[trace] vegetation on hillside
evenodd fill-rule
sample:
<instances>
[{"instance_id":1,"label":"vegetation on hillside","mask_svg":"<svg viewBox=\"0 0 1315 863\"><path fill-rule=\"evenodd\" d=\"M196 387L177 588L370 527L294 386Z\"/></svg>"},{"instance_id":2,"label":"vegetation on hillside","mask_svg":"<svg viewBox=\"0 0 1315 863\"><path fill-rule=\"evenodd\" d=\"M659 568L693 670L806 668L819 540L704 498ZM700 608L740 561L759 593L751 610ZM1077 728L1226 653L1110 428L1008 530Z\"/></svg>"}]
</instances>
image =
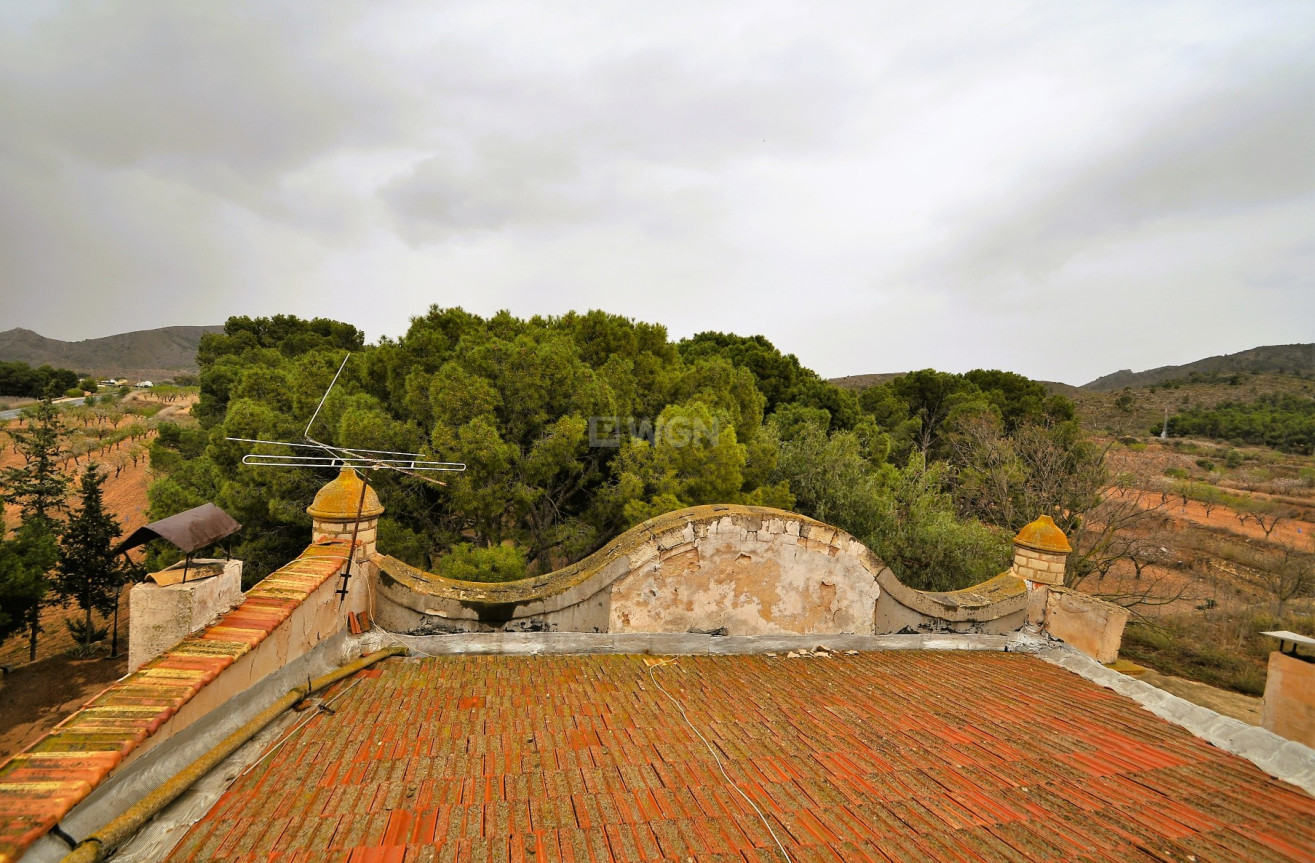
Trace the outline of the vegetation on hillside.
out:
<instances>
[{"instance_id":1,"label":"vegetation on hillside","mask_svg":"<svg viewBox=\"0 0 1315 863\"><path fill-rule=\"evenodd\" d=\"M79 384L79 375L72 370L44 365L34 368L23 362L0 362L0 396L10 396L32 398L41 398L49 394L60 395Z\"/></svg>"},{"instance_id":2,"label":"vegetation on hillside","mask_svg":"<svg viewBox=\"0 0 1315 863\"><path fill-rule=\"evenodd\" d=\"M1196 408L1177 413L1169 419L1168 430L1171 436L1195 436L1268 446L1283 452L1315 455L1315 398L1301 395L1270 393L1251 401L1227 401L1209 408Z\"/></svg>"},{"instance_id":3,"label":"vegetation on hillside","mask_svg":"<svg viewBox=\"0 0 1315 863\"><path fill-rule=\"evenodd\" d=\"M140 441L147 439L156 421L144 419L161 405L109 392L87 404L57 406L48 398L23 409L19 419L0 423L5 468L0 471L0 503L12 507L18 524L0 525L0 643L11 635L26 634L29 661L36 659L39 636L52 621L50 612L71 601L81 613L64 621L83 653L89 653L107 630L93 621L93 612L106 618L117 610L119 591L126 577L120 562L109 553L119 531L118 513L111 512L101 494L105 479L145 460L148 448ZM81 469L75 502L70 500L70 478Z\"/></svg>"}]
</instances>

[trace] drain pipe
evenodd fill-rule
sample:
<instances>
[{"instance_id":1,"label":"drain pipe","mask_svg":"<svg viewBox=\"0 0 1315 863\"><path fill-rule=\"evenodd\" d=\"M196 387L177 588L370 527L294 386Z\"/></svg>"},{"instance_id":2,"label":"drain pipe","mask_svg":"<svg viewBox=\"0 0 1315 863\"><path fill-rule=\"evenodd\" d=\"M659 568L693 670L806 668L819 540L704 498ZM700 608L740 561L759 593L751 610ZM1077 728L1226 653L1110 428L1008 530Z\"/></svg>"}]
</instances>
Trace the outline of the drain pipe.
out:
<instances>
[{"instance_id":1,"label":"drain pipe","mask_svg":"<svg viewBox=\"0 0 1315 863\"><path fill-rule=\"evenodd\" d=\"M301 700L385 658L405 654L408 650L402 646L391 646L363 657L311 681L305 686L293 689L225 738L216 746L166 781L122 814L87 837L62 859L61 863L99 863L198 780L258 733L278 716Z\"/></svg>"}]
</instances>

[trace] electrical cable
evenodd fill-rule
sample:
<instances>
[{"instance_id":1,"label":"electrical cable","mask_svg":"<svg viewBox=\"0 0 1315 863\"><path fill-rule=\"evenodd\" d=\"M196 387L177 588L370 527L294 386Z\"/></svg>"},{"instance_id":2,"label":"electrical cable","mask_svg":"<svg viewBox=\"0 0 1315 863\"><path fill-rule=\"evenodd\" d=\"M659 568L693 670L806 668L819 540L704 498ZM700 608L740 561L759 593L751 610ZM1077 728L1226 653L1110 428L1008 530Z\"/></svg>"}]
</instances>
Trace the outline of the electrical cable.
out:
<instances>
[{"instance_id":1,"label":"electrical cable","mask_svg":"<svg viewBox=\"0 0 1315 863\"><path fill-rule=\"evenodd\" d=\"M689 718L683 705L666 690L657 680L654 674L654 668L675 664L676 660L673 656L648 666L648 675L655 686L676 707L686 724L702 742L712 756L725 781L742 797L750 804L769 833L784 857L786 863L794 863L766 817L758 806L728 775L716 750L692 722Z\"/></svg>"}]
</instances>

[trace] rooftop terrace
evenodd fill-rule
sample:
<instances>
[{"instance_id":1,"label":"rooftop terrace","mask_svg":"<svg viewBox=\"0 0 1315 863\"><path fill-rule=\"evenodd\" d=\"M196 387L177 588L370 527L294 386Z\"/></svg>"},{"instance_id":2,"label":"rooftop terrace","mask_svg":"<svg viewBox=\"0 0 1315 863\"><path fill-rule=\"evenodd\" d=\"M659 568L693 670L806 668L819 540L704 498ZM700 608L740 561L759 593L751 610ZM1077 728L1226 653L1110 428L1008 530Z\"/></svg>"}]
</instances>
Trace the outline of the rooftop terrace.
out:
<instances>
[{"instance_id":1,"label":"rooftop terrace","mask_svg":"<svg viewBox=\"0 0 1315 863\"><path fill-rule=\"evenodd\" d=\"M687 656L665 660L627 655L475 656L388 660L339 685L331 714L323 712L230 789L174 850L170 860L733 861L792 861L1115 860L1240 861L1310 860L1315 844L1315 800L1118 695L1030 656L986 652L889 651L816 658L753 656ZM684 706L693 728L657 687ZM723 774L695 727L721 758Z\"/></svg>"}]
</instances>

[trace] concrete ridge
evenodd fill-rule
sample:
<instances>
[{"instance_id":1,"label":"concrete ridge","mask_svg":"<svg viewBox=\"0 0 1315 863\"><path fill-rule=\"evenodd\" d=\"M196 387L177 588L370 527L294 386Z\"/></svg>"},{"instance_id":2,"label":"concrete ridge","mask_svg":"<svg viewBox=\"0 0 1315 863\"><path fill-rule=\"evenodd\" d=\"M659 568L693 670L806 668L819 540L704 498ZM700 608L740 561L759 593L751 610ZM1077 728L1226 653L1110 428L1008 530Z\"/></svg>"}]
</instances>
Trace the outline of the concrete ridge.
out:
<instances>
[{"instance_id":1,"label":"concrete ridge","mask_svg":"<svg viewBox=\"0 0 1315 863\"><path fill-rule=\"evenodd\" d=\"M931 633L884 635L861 635L853 634L722 636L694 633L484 632L413 636L375 630L357 637L360 650L368 652L390 642L399 643L423 655L559 655L582 654L689 655L734 655L824 649L828 652L854 650L863 652L889 650L956 650L1034 653L1051 643L1043 637L1023 632L1006 635Z\"/></svg>"}]
</instances>

